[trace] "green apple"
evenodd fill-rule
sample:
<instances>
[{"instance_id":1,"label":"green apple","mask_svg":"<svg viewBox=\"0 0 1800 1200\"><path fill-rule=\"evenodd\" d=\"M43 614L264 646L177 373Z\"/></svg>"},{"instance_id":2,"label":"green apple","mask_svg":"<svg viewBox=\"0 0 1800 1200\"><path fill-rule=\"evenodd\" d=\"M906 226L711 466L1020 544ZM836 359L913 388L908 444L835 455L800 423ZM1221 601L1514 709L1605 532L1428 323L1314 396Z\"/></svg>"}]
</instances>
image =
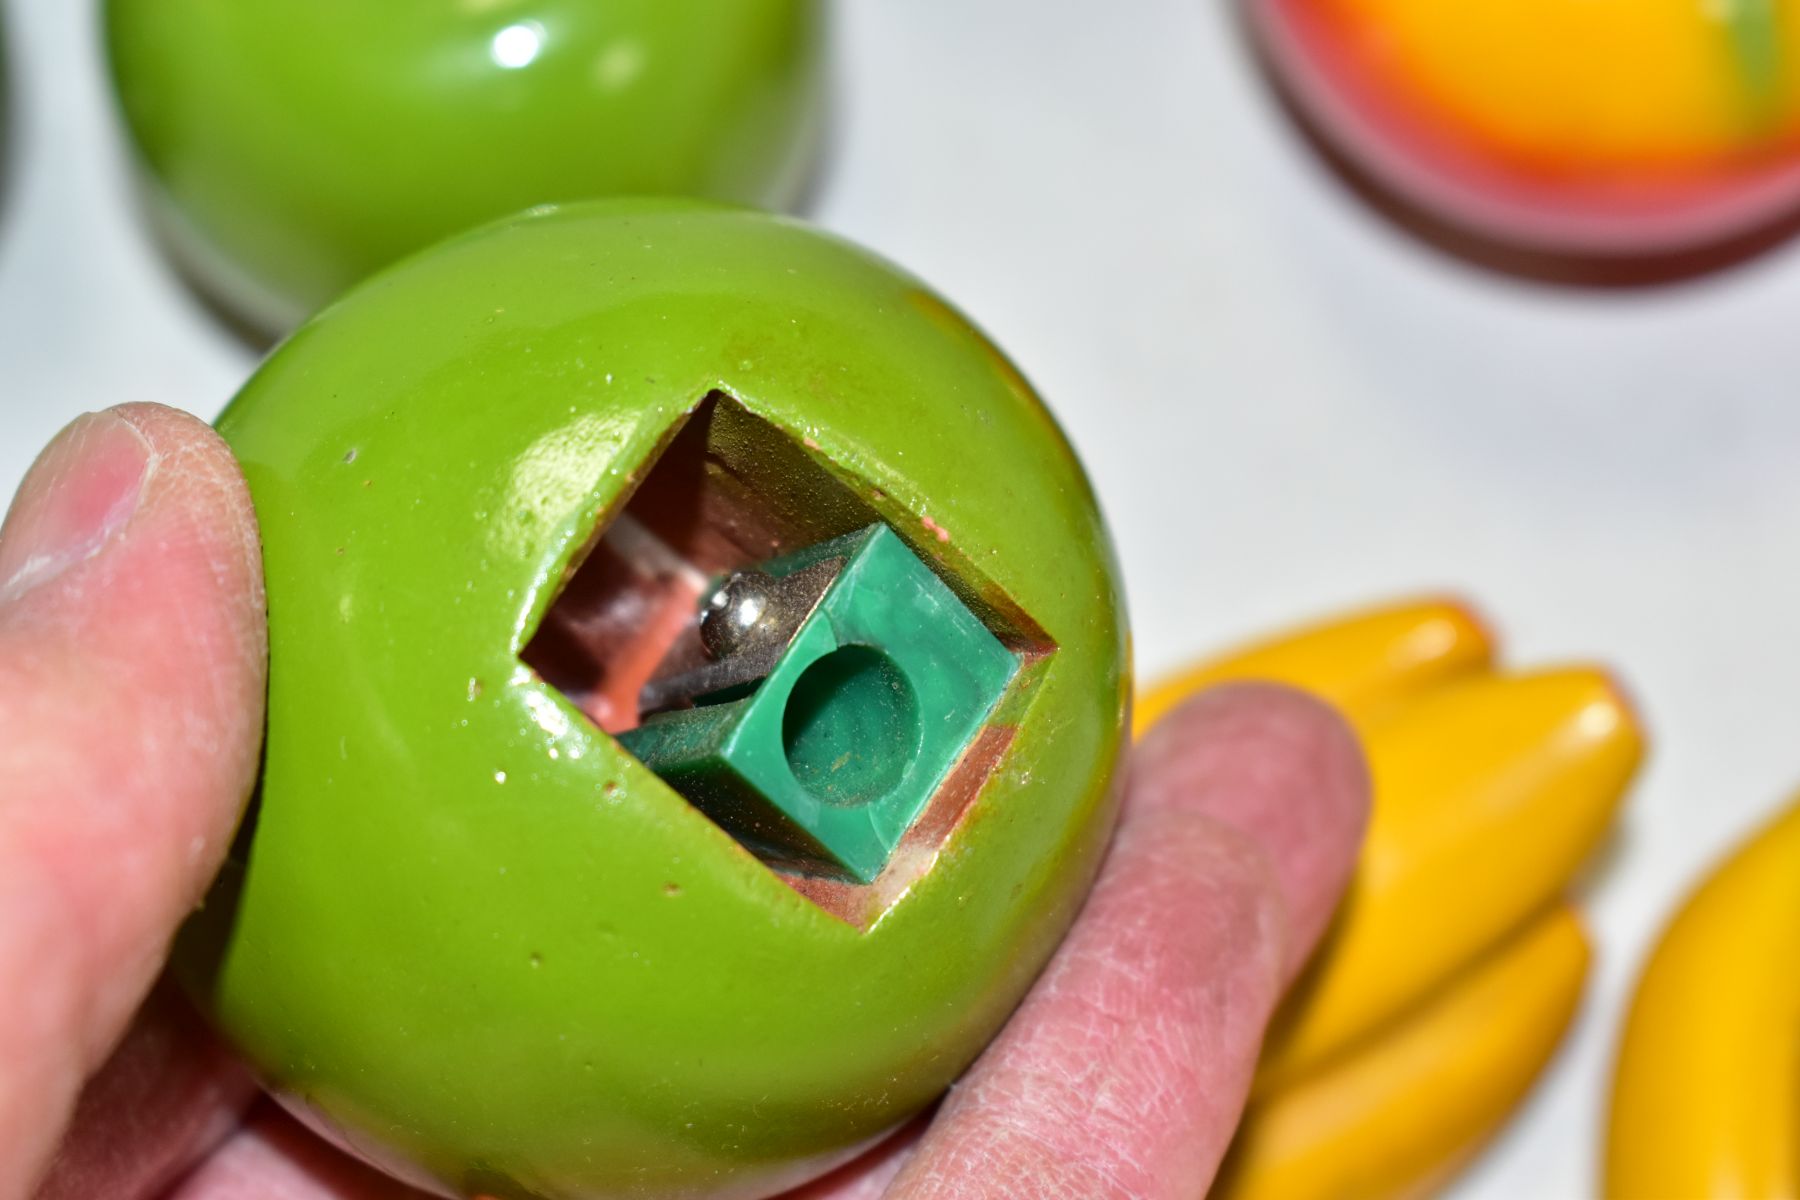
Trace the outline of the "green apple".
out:
<instances>
[{"instance_id":1,"label":"green apple","mask_svg":"<svg viewBox=\"0 0 1800 1200\"><path fill-rule=\"evenodd\" d=\"M242 461L263 527L272 652L266 760L259 797L215 893L183 937L178 961L198 999L286 1104L326 1135L405 1179L449 1194L539 1198L761 1196L824 1171L932 1102L997 1032L1068 928L1097 869L1113 817L1128 691L1120 591L1108 536L1078 460L1023 376L969 322L914 279L864 251L785 219L686 199L545 208L456 238L371 279L298 330L245 387L218 424ZM711 807L644 737L727 709L645 698L720 689L656 684L721 606L700 602L720 578L806 592L820 561L834 580L745 701L766 709L724 723L769 729L735 795L774 798L828 823L866 800L881 812L836 864ZM714 636L713 671L747 653Z\"/></svg>"},{"instance_id":2,"label":"green apple","mask_svg":"<svg viewBox=\"0 0 1800 1200\"><path fill-rule=\"evenodd\" d=\"M373 270L453 233L536 204L624 194L679 194L781 208L797 194L813 148L823 88L822 10L815 0L105 0L106 34L118 97L150 182L152 211L186 271L229 310L267 332L281 332Z\"/></svg>"}]
</instances>

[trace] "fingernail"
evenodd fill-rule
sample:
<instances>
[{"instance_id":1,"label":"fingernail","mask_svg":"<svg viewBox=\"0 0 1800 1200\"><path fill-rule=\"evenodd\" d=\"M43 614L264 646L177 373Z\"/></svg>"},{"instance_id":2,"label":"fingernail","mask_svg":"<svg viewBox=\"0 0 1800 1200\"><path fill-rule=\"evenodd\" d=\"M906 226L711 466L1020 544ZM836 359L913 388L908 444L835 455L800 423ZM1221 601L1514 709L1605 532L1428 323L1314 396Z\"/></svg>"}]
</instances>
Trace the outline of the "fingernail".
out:
<instances>
[{"instance_id":1,"label":"fingernail","mask_svg":"<svg viewBox=\"0 0 1800 1200\"><path fill-rule=\"evenodd\" d=\"M101 552L126 525L139 505L155 460L152 448L135 427L110 411L82 415L57 435L29 470L0 529L0 604L7 603Z\"/></svg>"}]
</instances>

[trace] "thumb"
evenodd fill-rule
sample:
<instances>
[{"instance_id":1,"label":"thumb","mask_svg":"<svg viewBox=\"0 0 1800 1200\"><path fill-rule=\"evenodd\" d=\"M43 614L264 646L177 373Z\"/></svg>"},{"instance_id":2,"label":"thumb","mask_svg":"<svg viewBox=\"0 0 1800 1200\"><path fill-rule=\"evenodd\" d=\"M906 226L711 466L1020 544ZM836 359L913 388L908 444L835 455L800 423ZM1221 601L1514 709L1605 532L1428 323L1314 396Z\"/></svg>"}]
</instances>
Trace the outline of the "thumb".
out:
<instances>
[{"instance_id":1,"label":"thumb","mask_svg":"<svg viewBox=\"0 0 1800 1200\"><path fill-rule=\"evenodd\" d=\"M266 673L266 636L259 550L248 494L231 453L207 425L169 408L133 405L81 417L58 436L32 466L0 530L0 980L0 1189L0 1198L22 1195L42 1170L85 1078L102 1060L159 972L171 936L217 869L257 770Z\"/></svg>"}]
</instances>

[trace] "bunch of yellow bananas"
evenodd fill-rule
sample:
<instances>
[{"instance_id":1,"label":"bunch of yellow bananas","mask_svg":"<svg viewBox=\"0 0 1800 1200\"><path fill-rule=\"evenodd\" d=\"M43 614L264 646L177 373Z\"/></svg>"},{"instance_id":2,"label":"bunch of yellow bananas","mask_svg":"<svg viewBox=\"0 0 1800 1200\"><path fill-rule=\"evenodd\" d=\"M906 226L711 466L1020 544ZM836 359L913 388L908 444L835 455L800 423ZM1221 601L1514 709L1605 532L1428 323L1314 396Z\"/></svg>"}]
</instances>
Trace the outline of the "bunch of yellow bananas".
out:
<instances>
[{"instance_id":1,"label":"bunch of yellow bananas","mask_svg":"<svg viewBox=\"0 0 1800 1200\"><path fill-rule=\"evenodd\" d=\"M1739 849L1695 891L1665 931L1643 974L1624 1029L1616 1072L1605 1167L1607 1196L1632 1200L1672 1197L1707 1197L1719 1200L1792 1200L1800 1195L1800 805L1799 801Z\"/></svg>"},{"instance_id":2,"label":"bunch of yellow bananas","mask_svg":"<svg viewBox=\"0 0 1800 1200\"><path fill-rule=\"evenodd\" d=\"M1604 672L1583 668L1508 674L1494 669L1492 641L1480 623L1453 602L1419 601L1354 615L1245 650L1182 675L1140 697L1139 732L1187 695L1214 684L1249 678L1300 686L1340 707L1362 735L1372 772L1375 804L1358 871L1331 934L1270 1031L1249 1111L1212 1195L1232 1200L1415 1197L1438 1187L1499 1127L1549 1059L1575 1011L1590 957L1586 936L1563 892L1603 836L1643 751L1635 715Z\"/></svg>"}]
</instances>

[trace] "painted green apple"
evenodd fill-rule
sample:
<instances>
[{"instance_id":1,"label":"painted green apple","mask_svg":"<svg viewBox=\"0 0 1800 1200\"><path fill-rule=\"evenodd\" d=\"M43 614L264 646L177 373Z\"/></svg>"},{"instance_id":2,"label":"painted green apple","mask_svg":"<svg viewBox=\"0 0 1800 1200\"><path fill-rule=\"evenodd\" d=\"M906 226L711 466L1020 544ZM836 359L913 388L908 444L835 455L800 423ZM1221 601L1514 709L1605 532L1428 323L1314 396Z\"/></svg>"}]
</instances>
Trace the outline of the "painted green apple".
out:
<instances>
[{"instance_id":1,"label":"painted green apple","mask_svg":"<svg viewBox=\"0 0 1800 1200\"><path fill-rule=\"evenodd\" d=\"M1068 927L1097 868L1112 818L1128 686L1120 592L1108 537L1077 459L1026 381L972 325L916 281L860 249L781 218L686 199L545 208L453 239L371 279L298 330L243 389L219 423L243 464L263 527L272 649L268 739L260 796L216 891L184 937L179 958L192 989L273 1090L317 1129L400 1176L448 1194L514 1198L763 1196L824 1170L931 1102L994 1036ZM695 756L663 735L686 720L731 730L703 777L746 764L724 800L680 772ZM876 815L837 839L844 811Z\"/></svg>"},{"instance_id":2,"label":"painted green apple","mask_svg":"<svg viewBox=\"0 0 1800 1200\"><path fill-rule=\"evenodd\" d=\"M823 82L821 0L197 0L105 0L106 33L118 98L149 179L153 213L186 271L228 309L266 331L280 333L374 269L449 235L537 204L625 194L691 195L768 207L785 207L800 187L816 138Z\"/></svg>"}]
</instances>

